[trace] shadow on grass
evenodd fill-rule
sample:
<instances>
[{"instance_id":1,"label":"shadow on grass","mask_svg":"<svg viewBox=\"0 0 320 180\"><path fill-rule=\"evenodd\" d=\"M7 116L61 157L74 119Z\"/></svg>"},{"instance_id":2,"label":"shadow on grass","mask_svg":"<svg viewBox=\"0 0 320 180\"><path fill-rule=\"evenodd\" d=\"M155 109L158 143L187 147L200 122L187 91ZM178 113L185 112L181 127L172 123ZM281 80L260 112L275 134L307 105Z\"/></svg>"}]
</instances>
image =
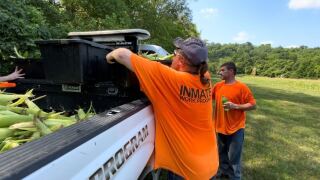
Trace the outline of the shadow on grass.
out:
<instances>
[{"instance_id":1,"label":"shadow on grass","mask_svg":"<svg viewBox=\"0 0 320 180\"><path fill-rule=\"evenodd\" d=\"M258 110L248 113L245 140L243 162L244 166L243 171L245 179L320 179L320 144L319 140L320 132L320 97L307 95L302 93L290 93L280 90L269 88L263 88L248 84L253 92L257 102Z\"/></svg>"},{"instance_id":2,"label":"shadow on grass","mask_svg":"<svg viewBox=\"0 0 320 180\"><path fill-rule=\"evenodd\" d=\"M282 90L278 90L270 88L265 88L257 87L253 85L249 85L257 101L257 113L273 118L280 120L285 123L291 123L287 126L296 125L310 128L316 131L316 132L320 137L320 130L319 132L320 124L320 97L307 95L302 93L289 93Z\"/></svg>"}]
</instances>

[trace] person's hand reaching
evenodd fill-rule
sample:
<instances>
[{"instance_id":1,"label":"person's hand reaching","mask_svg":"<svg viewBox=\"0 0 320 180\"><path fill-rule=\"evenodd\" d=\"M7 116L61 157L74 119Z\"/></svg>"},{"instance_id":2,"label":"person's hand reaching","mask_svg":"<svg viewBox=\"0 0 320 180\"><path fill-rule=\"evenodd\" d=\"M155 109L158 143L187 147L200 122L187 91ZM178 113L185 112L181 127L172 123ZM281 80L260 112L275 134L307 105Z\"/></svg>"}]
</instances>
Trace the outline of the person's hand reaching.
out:
<instances>
[{"instance_id":1,"label":"person's hand reaching","mask_svg":"<svg viewBox=\"0 0 320 180\"><path fill-rule=\"evenodd\" d=\"M24 75L26 74L22 73L21 73L23 69L18 69L18 67L15 67L15 71L7 76L8 77L8 81L18 79L24 78Z\"/></svg>"}]
</instances>

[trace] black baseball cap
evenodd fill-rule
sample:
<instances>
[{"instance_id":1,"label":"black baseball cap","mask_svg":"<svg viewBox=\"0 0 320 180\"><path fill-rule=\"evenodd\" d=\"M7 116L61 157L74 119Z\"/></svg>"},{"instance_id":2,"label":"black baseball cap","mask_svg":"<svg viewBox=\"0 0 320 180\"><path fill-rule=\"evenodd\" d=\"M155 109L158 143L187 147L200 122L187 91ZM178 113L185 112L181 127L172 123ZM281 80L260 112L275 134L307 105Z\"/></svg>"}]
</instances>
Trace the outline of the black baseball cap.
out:
<instances>
[{"instance_id":1,"label":"black baseball cap","mask_svg":"<svg viewBox=\"0 0 320 180\"><path fill-rule=\"evenodd\" d=\"M191 37L186 39L185 40L179 37L175 39L173 43L175 47L181 50L184 56L188 59L191 64L196 66L200 65L200 64L208 61L208 50L205 43L200 39L195 37Z\"/></svg>"}]
</instances>

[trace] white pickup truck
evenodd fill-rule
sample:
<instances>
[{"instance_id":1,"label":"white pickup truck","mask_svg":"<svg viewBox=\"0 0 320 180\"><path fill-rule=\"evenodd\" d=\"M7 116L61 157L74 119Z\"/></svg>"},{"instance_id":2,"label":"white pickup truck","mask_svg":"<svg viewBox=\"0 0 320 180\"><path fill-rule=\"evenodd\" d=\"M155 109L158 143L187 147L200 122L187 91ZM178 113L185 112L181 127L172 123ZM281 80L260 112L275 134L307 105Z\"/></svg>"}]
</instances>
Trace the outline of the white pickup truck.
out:
<instances>
[{"instance_id":1,"label":"white pickup truck","mask_svg":"<svg viewBox=\"0 0 320 180\"><path fill-rule=\"evenodd\" d=\"M80 122L72 126L64 128L56 132L34 141L22 145L6 152L0 154L0 179L7 180L19 179L32 180L83 180L87 179L92 180L108 179L127 180L143 179L147 173L151 172L153 158L155 129L154 126L154 117L152 109L147 99L142 96L138 96L135 100L128 102L114 107L108 107L88 120ZM150 37L149 31L138 29L131 29L129 30L103 31L93 32L77 32L69 33L69 39L83 39L113 47L130 47L134 52L138 51L137 41ZM34 93L41 92L43 86L48 90L49 85L59 89L63 93L69 93L66 97L74 96L81 99L86 83L82 82L78 84L71 84L71 91L62 87L70 87L63 83L58 84L53 81L45 84L40 80L25 79L17 83L17 88L24 87L20 91L30 88L35 88ZM110 94L106 93L105 100L117 101L116 93ZM33 81L32 85L23 86L25 82L29 82ZM47 98L46 103L54 102L54 98L50 100ZM99 88L98 84L90 85ZM53 92L50 91L42 92L44 94ZM136 41L126 41L133 38ZM87 94L91 92L86 91Z\"/></svg>"}]
</instances>

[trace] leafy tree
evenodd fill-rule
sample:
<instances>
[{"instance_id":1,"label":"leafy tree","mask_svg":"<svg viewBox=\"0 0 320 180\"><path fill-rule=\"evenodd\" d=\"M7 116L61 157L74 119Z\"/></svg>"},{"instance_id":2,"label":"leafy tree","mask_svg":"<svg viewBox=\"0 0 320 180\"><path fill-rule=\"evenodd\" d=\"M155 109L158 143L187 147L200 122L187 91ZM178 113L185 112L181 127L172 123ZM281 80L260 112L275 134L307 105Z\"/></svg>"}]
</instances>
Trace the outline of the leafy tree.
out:
<instances>
[{"instance_id":1,"label":"leafy tree","mask_svg":"<svg viewBox=\"0 0 320 180\"><path fill-rule=\"evenodd\" d=\"M10 56L17 56L14 50L14 46L19 52L31 52L27 55L33 56L35 52L36 47L34 43L34 39L45 39L50 37L50 32L44 18L43 19L43 14L34 7L27 4L26 1L16 0L3 0L0 4L0 47L1 59L6 59Z\"/></svg>"},{"instance_id":2,"label":"leafy tree","mask_svg":"<svg viewBox=\"0 0 320 180\"><path fill-rule=\"evenodd\" d=\"M0 4L0 60L2 65L11 56L17 56L21 54L26 57L39 57L39 52L34 40L45 39L66 38L69 31L88 31L130 28L141 28L150 31L152 37L146 42L157 44L163 46L169 50L173 48L172 39L178 36L182 37L195 36L199 36L195 26L191 20L191 12L187 5L186 0L153 0L149 1L137 0L125 0L121 1L115 0L60 0L58 4L53 0L2 0ZM14 46L18 51L14 52Z\"/></svg>"},{"instance_id":3,"label":"leafy tree","mask_svg":"<svg viewBox=\"0 0 320 180\"><path fill-rule=\"evenodd\" d=\"M152 0L148 1L138 0L134 1L130 0L125 0L130 10L128 13L131 18L132 16L132 26L129 28L140 28L147 29L151 34L151 39L146 42L160 45L169 50L173 49L172 40L177 37L185 38L191 36L197 36L199 35L194 24L191 21L191 12L187 5L186 0Z\"/></svg>"}]
</instances>

